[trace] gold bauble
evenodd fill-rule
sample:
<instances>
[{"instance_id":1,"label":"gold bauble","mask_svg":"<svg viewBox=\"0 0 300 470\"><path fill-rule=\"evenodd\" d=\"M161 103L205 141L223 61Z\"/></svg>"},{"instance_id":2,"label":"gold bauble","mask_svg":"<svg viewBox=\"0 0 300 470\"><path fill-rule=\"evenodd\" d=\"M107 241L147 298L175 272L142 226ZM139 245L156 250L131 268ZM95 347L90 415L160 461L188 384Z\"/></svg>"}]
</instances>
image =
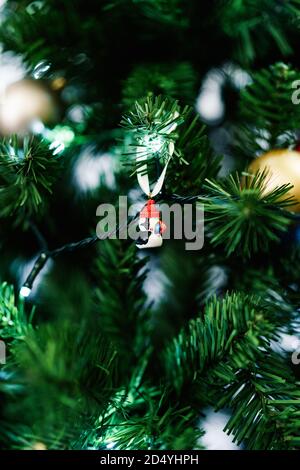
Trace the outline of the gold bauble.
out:
<instances>
[{"instance_id":1,"label":"gold bauble","mask_svg":"<svg viewBox=\"0 0 300 470\"><path fill-rule=\"evenodd\" d=\"M45 444L41 442L37 442L33 444L32 449L33 450L42 451L47 450L47 448Z\"/></svg>"},{"instance_id":2,"label":"gold bauble","mask_svg":"<svg viewBox=\"0 0 300 470\"><path fill-rule=\"evenodd\" d=\"M284 184L290 184L294 187L284 196L293 196L295 200L299 201L299 203L289 206L285 209L295 212L300 212L300 152L295 150L283 149L277 149L268 152L255 159L250 165L248 169L248 173L255 173L259 170L261 172L267 169L266 185L264 192L265 194Z\"/></svg>"},{"instance_id":3,"label":"gold bauble","mask_svg":"<svg viewBox=\"0 0 300 470\"><path fill-rule=\"evenodd\" d=\"M57 97L49 83L43 80L38 80L30 78L25 78L8 86L4 92L0 99L0 134L4 135L17 134L27 132L30 128L33 122L39 120L46 124L57 121L59 117L59 106Z\"/></svg>"}]
</instances>

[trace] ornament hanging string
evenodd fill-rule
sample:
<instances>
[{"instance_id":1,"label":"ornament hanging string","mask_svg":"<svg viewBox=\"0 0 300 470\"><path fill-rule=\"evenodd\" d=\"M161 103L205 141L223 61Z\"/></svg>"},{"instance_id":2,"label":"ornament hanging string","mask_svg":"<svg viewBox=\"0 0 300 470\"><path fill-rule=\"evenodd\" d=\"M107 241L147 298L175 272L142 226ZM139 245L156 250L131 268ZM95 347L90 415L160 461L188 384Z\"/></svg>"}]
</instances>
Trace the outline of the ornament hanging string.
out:
<instances>
[{"instance_id":1,"label":"ornament hanging string","mask_svg":"<svg viewBox=\"0 0 300 470\"><path fill-rule=\"evenodd\" d=\"M148 167L147 162L148 156L147 152L144 151L144 147L139 146L137 147L136 158L137 164L138 162L137 178L139 185L142 190L149 198L154 197L160 192L163 186L164 181L169 163L173 155L174 151L174 142L170 140L168 147L168 155L164 167L153 188L151 192L150 185L148 173ZM171 123L166 126L162 131L162 136L168 134L172 133L177 127L177 123L173 121L179 116L179 112L175 112ZM158 152L162 149L160 148ZM144 162L141 166L140 164Z\"/></svg>"},{"instance_id":2,"label":"ornament hanging string","mask_svg":"<svg viewBox=\"0 0 300 470\"><path fill-rule=\"evenodd\" d=\"M166 162L162 171L159 177L152 190L150 189L150 185L149 178L147 170L147 155L143 152L137 151L137 157L136 159L139 164L145 161L145 164L140 166L137 172L137 178L139 185L142 190L149 198L154 197L161 191L165 178L168 166L174 151L174 143L170 141L169 146L169 153Z\"/></svg>"},{"instance_id":3,"label":"ornament hanging string","mask_svg":"<svg viewBox=\"0 0 300 470\"><path fill-rule=\"evenodd\" d=\"M169 141L167 148L167 156L162 171L152 189L150 187L150 182L148 172L148 152L145 152L144 147L138 146L136 150L137 176L138 183L141 189L148 198L148 202L141 211L139 221L139 227L141 236L136 245L139 249L144 248L148 248L161 247L163 240L162 235L166 228L160 217L160 213L158 208L155 204L154 197L160 193L162 189L166 175L168 166L174 152L174 141ZM176 129L177 124L173 122L163 129L163 135L169 134ZM158 154L164 147L164 143L159 142L159 148L157 151ZM176 119L177 115L174 116Z\"/></svg>"}]
</instances>

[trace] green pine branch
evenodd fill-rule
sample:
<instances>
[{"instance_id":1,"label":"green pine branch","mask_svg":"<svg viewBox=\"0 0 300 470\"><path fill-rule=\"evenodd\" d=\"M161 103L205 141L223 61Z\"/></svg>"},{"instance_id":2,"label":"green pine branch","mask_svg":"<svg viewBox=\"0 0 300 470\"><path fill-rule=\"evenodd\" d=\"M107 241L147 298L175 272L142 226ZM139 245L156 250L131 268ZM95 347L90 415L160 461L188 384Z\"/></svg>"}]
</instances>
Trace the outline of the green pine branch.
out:
<instances>
[{"instance_id":1,"label":"green pine branch","mask_svg":"<svg viewBox=\"0 0 300 470\"><path fill-rule=\"evenodd\" d=\"M124 115L121 121L121 125L127 132L125 139L125 149L123 155L123 164L131 168L133 174L141 170L147 159L147 167L156 170L158 165L164 165L170 157L169 145L175 142L178 136L177 131L177 126L181 124L184 119L177 101L160 96L156 97L151 95L139 101L136 101L133 109L128 114ZM137 161L137 157L143 158L143 161ZM129 147L130 151L126 148Z\"/></svg>"},{"instance_id":2,"label":"green pine branch","mask_svg":"<svg viewBox=\"0 0 300 470\"><path fill-rule=\"evenodd\" d=\"M299 387L286 364L279 355L267 352L256 362L250 365L248 369L239 372L234 383L222 387L222 398L220 398L220 388L215 393L215 404L217 408L225 406L232 410L232 415L224 430L234 435L234 441L239 444L244 443L248 449L257 450L288 450L299 449L300 399ZM213 388L211 383L207 386Z\"/></svg>"},{"instance_id":3,"label":"green pine branch","mask_svg":"<svg viewBox=\"0 0 300 470\"><path fill-rule=\"evenodd\" d=\"M272 50L273 44L284 55L289 55L292 51L292 47L289 36L290 29L299 27L300 8L300 4L299 0L263 0L259 1L253 0L220 0L218 17L224 32L236 42L236 55L239 60L247 64L252 63L257 56L265 55Z\"/></svg>"},{"instance_id":4,"label":"green pine branch","mask_svg":"<svg viewBox=\"0 0 300 470\"><path fill-rule=\"evenodd\" d=\"M111 401L106 413L99 418L94 438L91 442L93 448L100 449L131 450L171 450L194 449L199 448L199 439L203 434L197 423L198 419L197 412L188 405L181 407L179 403L173 401L169 390L160 386L153 386L147 380L145 372L151 364L151 353L147 352L141 358L137 366L133 371L127 388L119 390Z\"/></svg>"},{"instance_id":5,"label":"green pine branch","mask_svg":"<svg viewBox=\"0 0 300 470\"><path fill-rule=\"evenodd\" d=\"M32 330L32 322L34 311L33 307L28 315L25 311L24 302L20 299L16 299L13 286L10 285L5 282L0 285L0 338L4 339L9 342L24 339L26 335Z\"/></svg>"},{"instance_id":6,"label":"green pine branch","mask_svg":"<svg viewBox=\"0 0 300 470\"><path fill-rule=\"evenodd\" d=\"M203 185L206 178L215 178L220 170L220 165L221 157L217 156L212 149L207 135L206 128L201 122L199 116L195 114L192 108L186 108L183 114L184 121L178 130L178 138L175 144L175 156L170 163L166 180L166 189L167 193L176 193L182 195L191 196L196 195L202 192Z\"/></svg>"},{"instance_id":7,"label":"green pine branch","mask_svg":"<svg viewBox=\"0 0 300 470\"><path fill-rule=\"evenodd\" d=\"M299 276L299 256L296 249L291 251L287 251L280 255L280 253L275 261L268 255L262 257L258 255L249 260L248 258L241 260L241 257L231 257L226 264L227 284L234 290L260 296L266 301L277 307L282 328L287 328L291 334L297 334L297 325L299 325L297 309L300 301L300 295L298 282Z\"/></svg>"},{"instance_id":8,"label":"green pine branch","mask_svg":"<svg viewBox=\"0 0 300 470\"><path fill-rule=\"evenodd\" d=\"M196 82L196 75L191 65L187 61L173 64L149 64L139 65L134 68L126 80L122 89L124 106L128 109L134 106L135 102L151 95L157 96L161 95L176 99L180 98L183 102L192 104L195 98L196 92L195 88Z\"/></svg>"},{"instance_id":9,"label":"green pine branch","mask_svg":"<svg viewBox=\"0 0 300 470\"><path fill-rule=\"evenodd\" d=\"M134 403L125 407L125 415L123 410L118 411L113 414L113 420L108 420L104 428L107 432L95 443L98 449L103 449L112 448L116 450L189 450L199 448L198 439L203 435L203 431L196 426L195 412L188 406L181 408L166 405L164 395L160 400L161 390L158 395L154 400L146 395L146 391L143 390L134 397Z\"/></svg>"},{"instance_id":10,"label":"green pine branch","mask_svg":"<svg viewBox=\"0 0 300 470\"><path fill-rule=\"evenodd\" d=\"M16 378L22 385L21 393L14 393L7 403L4 412L4 417L7 424L5 430L6 442L8 446L20 449L33 449L40 444L49 449L73 449L82 433L93 433L93 424L101 412L105 410L118 382L117 375L117 355L115 350L98 330L93 330L91 322L84 317L80 323L64 321L54 322L50 324L40 325L38 329L27 334L23 341L15 344L13 350L13 358L7 365L8 370L14 371L13 363L17 363Z\"/></svg>"},{"instance_id":11,"label":"green pine branch","mask_svg":"<svg viewBox=\"0 0 300 470\"><path fill-rule=\"evenodd\" d=\"M286 194L293 187L287 184L270 191L266 189L268 175L265 171L261 173L257 172L254 176L245 174L242 179L238 174L231 175L222 181L207 181L206 188L208 192L208 197L203 199L207 229L212 244L216 246L220 245L224 247L227 255L238 252L245 258L259 251L267 251L271 243L280 241L280 234L286 231L291 223L291 215L283 209L294 203L294 199Z\"/></svg>"},{"instance_id":12,"label":"green pine branch","mask_svg":"<svg viewBox=\"0 0 300 470\"><path fill-rule=\"evenodd\" d=\"M239 116L240 122L238 126L234 129L232 146L235 154L243 159L247 158L250 162L255 156L275 148L285 148L293 146L297 143L298 139L297 133L299 125L300 113L300 105L295 103L294 94L298 92L295 86L300 78L299 71L289 65L279 62L265 69L262 69L252 75L253 82L241 91L239 103Z\"/></svg>"},{"instance_id":13,"label":"green pine branch","mask_svg":"<svg viewBox=\"0 0 300 470\"><path fill-rule=\"evenodd\" d=\"M144 157L147 161L148 172L151 180L156 180L163 166L170 157L170 143L174 144L174 153L170 162L166 179L167 192L173 192L185 193L189 195L198 194L205 178L216 176L219 170L220 159L213 154L205 131L205 127L201 122L199 117L194 113L193 109L187 106L181 109L177 101L160 96L156 97L151 95L141 100L136 102L133 110L123 117L121 124L128 131L125 140L125 150L123 156L124 164L131 168L133 175L145 165L145 160L137 162L137 157ZM130 152L126 151L126 147L133 148Z\"/></svg>"},{"instance_id":14,"label":"green pine branch","mask_svg":"<svg viewBox=\"0 0 300 470\"><path fill-rule=\"evenodd\" d=\"M52 187L59 174L61 167L59 157L54 155L45 143L34 138L24 138L21 148L17 136L3 141L0 145L0 218L14 217L14 224L29 223L29 218L34 215L41 214L45 206L47 199L52 192Z\"/></svg>"},{"instance_id":15,"label":"green pine branch","mask_svg":"<svg viewBox=\"0 0 300 470\"><path fill-rule=\"evenodd\" d=\"M179 28L184 28L188 24L187 19L183 14L183 6L181 0L110 0L105 7L105 10L117 9L123 6L130 8L136 6L143 15L153 21L163 24Z\"/></svg>"},{"instance_id":16,"label":"green pine branch","mask_svg":"<svg viewBox=\"0 0 300 470\"><path fill-rule=\"evenodd\" d=\"M147 302L147 298L142 286L147 274L146 266L147 258L139 258L135 245L124 240L102 241L97 259L95 273L98 286L95 293L95 313L99 318L101 330L114 344L120 355L120 359L123 363L122 369L127 373L128 367L134 365L144 350L147 343L146 339L149 334L149 320L150 312Z\"/></svg>"},{"instance_id":17,"label":"green pine branch","mask_svg":"<svg viewBox=\"0 0 300 470\"><path fill-rule=\"evenodd\" d=\"M201 377L208 374L212 381L219 378L229 382L235 379L235 371L241 368L247 368L251 362L255 361L261 347L266 346L268 340L274 336L274 324L272 320L276 322L273 313L268 311L267 306L257 298L241 294L227 294L223 300L213 299L207 302L202 316L191 320L188 324L170 344L166 349L164 356L165 368L170 380L179 392L187 381L191 383L201 381Z\"/></svg>"},{"instance_id":18,"label":"green pine branch","mask_svg":"<svg viewBox=\"0 0 300 470\"><path fill-rule=\"evenodd\" d=\"M191 318L195 317L203 304L217 292L217 274L214 269L217 263L216 257L211 253L206 252L204 247L201 251L201 256L196 258L193 252L186 251L176 241L173 245L170 241L165 247L160 260L160 268L164 276L163 287L163 293L153 315L153 325L152 332L153 340L157 348L171 339Z\"/></svg>"},{"instance_id":19,"label":"green pine branch","mask_svg":"<svg viewBox=\"0 0 300 470\"><path fill-rule=\"evenodd\" d=\"M257 298L241 294L227 294L223 300L214 299L208 302L202 317L190 321L187 328L183 329L164 352L165 369L170 381L175 384L179 395L192 396L203 405L212 404L216 409L227 407L232 410L232 415L225 428L228 433L232 433L236 442L245 444L248 449L281 449L298 447L300 394L296 383L287 365L280 356L270 352L269 341L276 338L276 331L279 325L276 309L262 302Z\"/></svg>"}]
</instances>

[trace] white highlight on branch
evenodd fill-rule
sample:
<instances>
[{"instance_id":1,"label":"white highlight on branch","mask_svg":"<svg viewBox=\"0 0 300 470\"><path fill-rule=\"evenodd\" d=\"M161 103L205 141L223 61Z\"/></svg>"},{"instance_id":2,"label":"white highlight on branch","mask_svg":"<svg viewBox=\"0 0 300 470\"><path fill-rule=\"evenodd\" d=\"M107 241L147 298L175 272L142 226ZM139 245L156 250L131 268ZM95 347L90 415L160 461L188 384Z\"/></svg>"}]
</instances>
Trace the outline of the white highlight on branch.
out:
<instances>
[{"instance_id":1,"label":"white highlight on branch","mask_svg":"<svg viewBox=\"0 0 300 470\"><path fill-rule=\"evenodd\" d=\"M114 158L112 154L106 153L100 154L93 146L87 146L82 152L77 161L74 168L74 172L73 176L76 184L82 192L86 192L94 190L103 185L110 189L115 189L116 184L115 175L117 168L116 158Z\"/></svg>"},{"instance_id":2,"label":"white highlight on branch","mask_svg":"<svg viewBox=\"0 0 300 470\"><path fill-rule=\"evenodd\" d=\"M231 62L223 64L220 68L214 68L209 71L203 81L199 96L198 97L196 103L196 109L204 121L209 124L218 124L223 119L225 111L225 104L222 97L223 86L225 85L226 81L231 82L234 87L239 90L251 83L251 77L247 72Z\"/></svg>"}]
</instances>

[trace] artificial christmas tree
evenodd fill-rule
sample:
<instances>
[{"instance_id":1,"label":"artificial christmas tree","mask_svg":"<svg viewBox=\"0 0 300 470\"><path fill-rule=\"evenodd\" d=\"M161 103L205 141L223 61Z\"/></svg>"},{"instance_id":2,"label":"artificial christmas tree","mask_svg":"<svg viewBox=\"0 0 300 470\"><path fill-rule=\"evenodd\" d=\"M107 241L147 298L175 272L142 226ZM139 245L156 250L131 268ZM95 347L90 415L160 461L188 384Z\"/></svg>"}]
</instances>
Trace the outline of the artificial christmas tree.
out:
<instances>
[{"instance_id":1,"label":"artificial christmas tree","mask_svg":"<svg viewBox=\"0 0 300 470\"><path fill-rule=\"evenodd\" d=\"M40 2L6 0L1 7L0 47L1 133L0 166L0 336L6 357L0 361L0 441L2 449L184 450L205 448L204 432L207 406L228 413L225 431L241 449L287 450L300 449L299 331L299 299L300 254L297 236L299 187L295 187L296 171L280 172L279 184L268 185L268 170L262 161L282 149L281 159L298 155L300 107L297 103L299 59L296 54L299 31L300 1L221 0L213 2L166 0L44 0ZM171 238L164 245L159 205L204 213L204 242L199 249L186 249L187 234L175 228L177 217L166 223ZM138 224L142 235L147 219L158 241L156 250L140 250L128 234ZM123 211L121 195L135 208L112 227L108 218L101 233L95 231L101 211ZM32 86L39 105L24 110L28 90L20 88L8 106L5 97L15 82ZM155 209L149 201L156 186ZM194 235L197 220L190 218ZM292 162L300 172L300 160Z\"/></svg>"}]
</instances>

